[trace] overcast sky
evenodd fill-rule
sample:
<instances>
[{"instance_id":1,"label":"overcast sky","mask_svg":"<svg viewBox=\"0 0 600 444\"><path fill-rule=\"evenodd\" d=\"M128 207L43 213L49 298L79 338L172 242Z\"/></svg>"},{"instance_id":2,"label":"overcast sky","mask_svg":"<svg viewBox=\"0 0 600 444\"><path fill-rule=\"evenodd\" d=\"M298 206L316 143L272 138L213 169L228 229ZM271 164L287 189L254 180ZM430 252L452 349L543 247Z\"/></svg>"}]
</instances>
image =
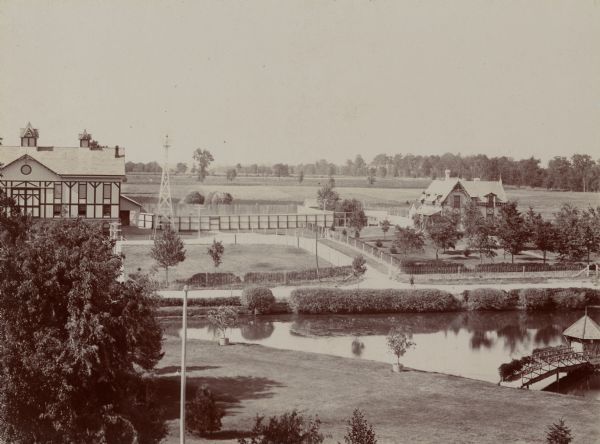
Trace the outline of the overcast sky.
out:
<instances>
[{"instance_id":1,"label":"overcast sky","mask_svg":"<svg viewBox=\"0 0 600 444\"><path fill-rule=\"evenodd\" d=\"M323 157L339 163L360 153L369 161L376 153L442 154L446 152L548 158L580 152L600 159L600 1L500 0L330 1L325 0L179 1L129 0L95 2L58 0L44 1L0 0L0 133L6 145L19 145L19 129L29 121L40 130L40 145L78 145L77 135L86 127L100 143L126 147L128 160L145 161L160 159L164 135L168 133L172 141L171 160L189 160L195 147L210 149L219 164L289 162L312 162Z\"/></svg>"}]
</instances>

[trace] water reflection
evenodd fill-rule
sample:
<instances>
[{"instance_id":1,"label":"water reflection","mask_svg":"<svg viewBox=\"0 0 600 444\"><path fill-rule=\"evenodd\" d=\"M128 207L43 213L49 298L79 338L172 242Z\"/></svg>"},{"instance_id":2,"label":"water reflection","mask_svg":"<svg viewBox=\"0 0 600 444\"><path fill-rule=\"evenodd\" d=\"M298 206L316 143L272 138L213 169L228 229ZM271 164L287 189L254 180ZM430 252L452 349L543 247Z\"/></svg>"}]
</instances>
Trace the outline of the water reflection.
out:
<instances>
[{"instance_id":1,"label":"water reflection","mask_svg":"<svg viewBox=\"0 0 600 444\"><path fill-rule=\"evenodd\" d=\"M368 359L391 363L393 359L387 348L385 338L391 327L397 326L412 332L416 347L408 351L402 359L403 364L412 368L458 375L495 382L499 381L498 370L499 365L529 354L536 348L558 345L563 342L562 331L581 316L581 312L551 313L497 312L457 312L448 313L384 315L282 316L267 316L243 318L241 324L229 334L232 341L254 342L278 348L321 353L358 359ZM191 319L188 337L192 339L212 339L213 335L204 319ZM179 325L166 324L166 333L179 334Z\"/></svg>"}]
</instances>

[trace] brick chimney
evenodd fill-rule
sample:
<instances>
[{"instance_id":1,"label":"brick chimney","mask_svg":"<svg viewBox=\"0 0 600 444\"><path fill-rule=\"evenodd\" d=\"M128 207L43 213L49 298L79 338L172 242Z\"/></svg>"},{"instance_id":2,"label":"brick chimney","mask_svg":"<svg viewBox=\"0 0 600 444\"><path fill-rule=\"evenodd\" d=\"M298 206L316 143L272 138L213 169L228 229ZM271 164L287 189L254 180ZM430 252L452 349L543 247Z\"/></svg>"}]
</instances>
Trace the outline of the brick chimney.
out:
<instances>
[{"instance_id":1,"label":"brick chimney","mask_svg":"<svg viewBox=\"0 0 600 444\"><path fill-rule=\"evenodd\" d=\"M450 180L450 175L451 171L450 169L446 169L445 172L445 180Z\"/></svg>"}]
</instances>

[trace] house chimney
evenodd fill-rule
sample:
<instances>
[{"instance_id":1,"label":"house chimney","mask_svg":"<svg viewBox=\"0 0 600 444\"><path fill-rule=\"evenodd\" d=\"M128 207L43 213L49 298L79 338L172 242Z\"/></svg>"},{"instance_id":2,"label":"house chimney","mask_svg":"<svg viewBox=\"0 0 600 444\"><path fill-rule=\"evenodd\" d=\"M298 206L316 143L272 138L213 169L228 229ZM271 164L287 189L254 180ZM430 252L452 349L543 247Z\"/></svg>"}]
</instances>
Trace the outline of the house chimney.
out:
<instances>
[{"instance_id":1,"label":"house chimney","mask_svg":"<svg viewBox=\"0 0 600 444\"><path fill-rule=\"evenodd\" d=\"M450 175L451 171L450 169L446 169L445 172L445 180L449 180L450 179Z\"/></svg>"},{"instance_id":2,"label":"house chimney","mask_svg":"<svg viewBox=\"0 0 600 444\"><path fill-rule=\"evenodd\" d=\"M114 148L115 155L114 153L115 158L125 157L124 156L124 150L117 145Z\"/></svg>"},{"instance_id":3,"label":"house chimney","mask_svg":"<svg viewBox=\"0 0 600 444\"><path fill-rule=\"evenodd\" d=\"M90 134L84 129L83 133L80 133L79 136L80 147L84 148L88 148L90 147L90 143L92 139L92 135Z\"/></svg>"}]
</instances>

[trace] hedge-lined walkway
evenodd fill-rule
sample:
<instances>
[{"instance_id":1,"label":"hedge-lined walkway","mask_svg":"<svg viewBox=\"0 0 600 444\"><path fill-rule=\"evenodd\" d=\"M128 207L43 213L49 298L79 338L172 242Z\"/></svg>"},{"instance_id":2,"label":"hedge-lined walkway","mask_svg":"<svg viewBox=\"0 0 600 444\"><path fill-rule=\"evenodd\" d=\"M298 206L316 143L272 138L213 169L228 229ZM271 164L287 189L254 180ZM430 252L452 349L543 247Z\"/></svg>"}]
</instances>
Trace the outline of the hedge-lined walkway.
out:
<instances>
[{"instance_id":1,"label":"hedge-lined walkway","mask_svg":"<svg viewBox=\"0 0 600 444\"><path fill-rule=\"evenodd\" d=\"M390 365L371 361L341 358L317 354L273 349L257 345L237 345L221 347L205 341L189 340L188 357L188 385L208 384L227 411L223 424L224 431L249 430L256 414L274 415L295 408L310 414L318 414L323 423L321 429L329 437L326 442L343 442L346 419L355 407L360 407L375 427L380 443L456 443L545 442L546 426L562 417L572 429L575 443L600 443L600 402L576 397L543 392L503 388L490 383L451 376L415 371L392 374ZM180 341L174 337L166 337L163 348L165 355L158 366L164 382L163 387L171 431L167 443L178 443L178 379L175 373L179 365ZM188 438L188 442L235 442L236 433L222 433L227 440Z\"/></svg>"}]
</instances>

